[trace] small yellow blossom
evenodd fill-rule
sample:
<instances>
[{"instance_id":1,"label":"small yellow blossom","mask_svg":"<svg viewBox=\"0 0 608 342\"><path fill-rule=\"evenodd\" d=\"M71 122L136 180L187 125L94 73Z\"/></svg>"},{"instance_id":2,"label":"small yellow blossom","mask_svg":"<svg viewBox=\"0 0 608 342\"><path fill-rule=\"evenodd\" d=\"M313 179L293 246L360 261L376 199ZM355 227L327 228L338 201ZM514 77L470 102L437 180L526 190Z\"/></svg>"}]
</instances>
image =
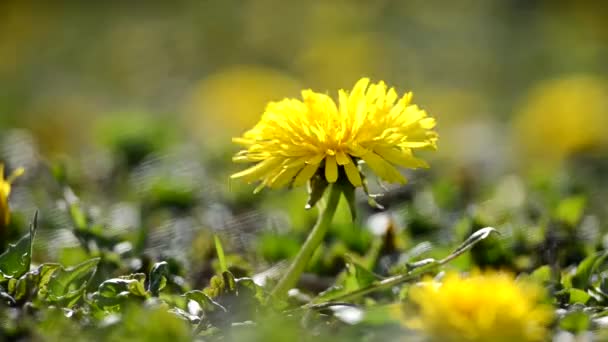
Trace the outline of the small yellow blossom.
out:
<instances>
[{"instance_id":1,"label":"small yellow blossom","mask_svg":"<svg viewBox=\"0 0 608 342\"><path fill-rule=\"evenodd\" d=\"M447 275L442 283L428 282L412 288L410 292L410 299L418 308L414 318L407 317L406 326L421 331L433 341L543 341L547 335L547 328L553 317L553 311L550 305L539 303L544 297L543 289L536 284L517 282L510 274L500 273L474 274L470 276L463 276L453 273Z\"/></svg>"},{"instance_id":2,"label":"small yellow blossom","mask_svg":"<svg viewBox=\"0 0 608 342\"><path fill-rule=\"evenodd\" d=\"M7 179L4 179L4 165L0 163L0 226L7 226L10 222L10 212L8 202L8 197L11 191L11 185L14 179L18 177L24 173L24 169L20 168L16 169Z\"/></svg>"},{"instance_id":3,"label":"small yellow blossom","mask_svg":"<svg viewBox=\"0 0 608 342\"><path fill-rule=\"evenodd\" d=\"M317 173L323 175L329 184L336 182L340 174L345 174L349 182L356 187L364 185L358 164L364 161L376 175L387 182L406 183L405 179L395 166L411 168L428 167L426 162L413 156L412 150L422 148L436 149L437 133L433 131L436 121L412 102L412 93L407 93L400 98L394 88L388 89L384 82L370 84L369 79L364 78L358 81L350 93L340 89L337 103L327 95L308 90L302 91L302 99L286 99L268 104L261 120L241 137L232 140L246 147L232 159L236 162L253 162L257 165L232 175L232 178L241 178L248 182L261 180L260 189L265 186L274 188L303 185Z\"/></svg>"}]
</instances>

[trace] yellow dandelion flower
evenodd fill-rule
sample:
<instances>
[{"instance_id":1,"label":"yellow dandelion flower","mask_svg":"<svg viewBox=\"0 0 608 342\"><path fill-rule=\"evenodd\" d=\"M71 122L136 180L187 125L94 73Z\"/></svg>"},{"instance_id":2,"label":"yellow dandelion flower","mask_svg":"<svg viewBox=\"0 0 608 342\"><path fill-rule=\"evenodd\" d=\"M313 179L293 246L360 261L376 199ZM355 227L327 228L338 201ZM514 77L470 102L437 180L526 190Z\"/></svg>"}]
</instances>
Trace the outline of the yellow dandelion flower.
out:
<instances>
[{"instance_id":1,"label":"yellow dandelion flower","mask_svg":"<svg viewBox=\"0 0 608 342\"><path fill-rule=\"evenodd\" d=\"M7 179L4 179L4 165L0 163L0 226L7 226L10 222L10 212L8 204L8 197L11 191L11 185L14 179L18 177L24 173L24 169L20 168L16 169Z\"/></svg>"},{"instance_id":2,"label":"yellow dandelion flower","mask_svg":"<svg viewBox=\"0 0 608 342\"><path fill-rule=\"evenodd\" d=\"M553 311L550 305L540 303L544 296L543 289L538 285L516 281L511 275L503 273L476 273L466 277L453 273L447 275L442 283L427 282L410 289L410 299L418 308L418 312L414 319L407 319L406 326L421 331L434 341L543 341L547 335L547 327L552 321Z\"/></svg>"},{"instance_id":3,"label":"yellow dandelion flower","mask_svg":"<svg viewBox=\"0 0 608 342\"><path fill-rule=\"evenodd\" d=\"M523 155L546 162L559 162L578 153L590 150L606 148L608 144L608 96L608 82L598 77L583 74L563 77L554 80L544 81L534 87L515 118L513 126L513 137L518 144Z\"/></svg>"},{"instance_id":4,"label":"yellow dandelion flower","mask_svg":"<svg viewBox=\"0 0 608 342\"><path fill-rule=\"evenodd\" d=\"M266 187L276 188L303 185L317 173L324 176L328 183L335 183L342 172L354 187L364 186L358 163L365 162L375 174L385 181L405 184L405 179L395 166L410 168L428 167L426 162L413 156L412 150L422 148L436 149L437 133L433 131L436 121L412 102L412 93L407 93L400 98L394 88L388 89L384 82L370 84L369 79L363 78L357 82L350 93L340 89L337 103L327 95L308 90L302 91L302 99L286 99L268 104L261 120L241 137L232 140L246 147L232 159L236 162L254 162L255 166L234 174L231 178L241 178L248 182L261 181L260 189Z\"/></svg>"}]
</instances>

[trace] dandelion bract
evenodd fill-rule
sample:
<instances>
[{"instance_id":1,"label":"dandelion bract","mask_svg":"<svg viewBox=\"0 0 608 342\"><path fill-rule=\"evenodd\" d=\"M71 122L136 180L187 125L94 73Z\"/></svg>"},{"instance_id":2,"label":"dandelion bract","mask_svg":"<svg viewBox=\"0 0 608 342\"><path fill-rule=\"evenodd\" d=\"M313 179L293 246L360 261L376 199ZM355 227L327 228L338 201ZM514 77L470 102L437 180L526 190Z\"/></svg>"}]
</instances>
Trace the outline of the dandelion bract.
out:
<instances>
[{"instance_id":1,"label":"dandelion bract","mask_svg":"<svg viewBox=\"0 0 608 342\"><path fill-rule=\"evenodd\" d=\"M269 103L259 122L241 137L233 140L246 148L234 156L234 161L256 163L252 167L232 175L232 178L241 178L248 182L261 181L259 189L266 187L276 188L303 185L319 171L330 184L336 182L342 169L348 180L355 187L362 186L364 180L357 164L364 162L379 178L392 183L405 183L406 179L395 166L410 168L428 167L427 163L413 155L413 150L424 148L435 149L438 136L434 130L435 120L412 102L412 93L406 93L400 99L394 88L388 88L384 82L370 84L369 79L363 78L356 83L351 92L340 90L337 103L327 95L309 90L302 91L302 99L288 99Z\"/></svg>"}]
</instances>

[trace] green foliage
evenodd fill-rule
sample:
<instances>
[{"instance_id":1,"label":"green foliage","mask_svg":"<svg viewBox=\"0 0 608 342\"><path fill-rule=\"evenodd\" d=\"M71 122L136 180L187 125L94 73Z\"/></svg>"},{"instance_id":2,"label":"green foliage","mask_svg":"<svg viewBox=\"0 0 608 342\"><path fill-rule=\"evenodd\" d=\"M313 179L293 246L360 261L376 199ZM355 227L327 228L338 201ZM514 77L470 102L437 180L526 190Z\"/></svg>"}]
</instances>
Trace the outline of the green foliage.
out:
<instances>
[{"instance_id":1,"label":"green foliage","mask_svg":"<svg viewBox=\"0 0 608 342\"><path fill-rule=\"evenodd\" d=\"M580 220L583 214L587 200L585 196L579 196L581 195L567 198L561 201L556 209L555 214L556 218L572 226L576 225Z\"/></svg>"},{"instance_id":2,"label":"green foliage","mask_svg":"<svg viewBox=\"0 0 608 342\"><path fill-rule=\"evenodd\" d=\"M39 295L49 302L54 303L60 303L65 307L70 308L84 295L87 284L95 272L100 259L94 258L72 267L67 268L57 267L50 277L47 283L39 288Z\"/></svg>"},{"instance_id":3,"label":"green foliage","mask_svg":"<svg viewBox=\"0 0 608 342\"><path fill-rule=\"evenodd\" d=\"M586 258L577 266L576 273L572 276L571 281L572 286L579 289L588 289L591 285L592 277L598 270L602 265L608 256L608 252L602 252L590 256Z\"/></svg>"},{"instance_id":4,"label":"green foliage","mask_svg":"<svg viewBox=\"0 0 608 342\"><path fill-rule=\"evenodd\" d=\"M10 244L5 252L0 255L0 282L1 282L7 279L13 279L18 278L27 272L30 268L32 249L32 245L37 225L37 212L30 227L29 232L25 235L15 244Z\"/></svg>"},{"instance_id":5,"label":"green foliage","mask_svg":"<svg viewBox=\"0 0 608 342\"><path fill-rule=\"evenodd\" d=\"M218 259L220 264L220 270L222 273L228 271L228 266L227 268L226 260L223 247L219 238L217 235L214 235L214 241Z\"/></svg>"},{"instance_id":6,"label":"green foliage","mask_svg":"<svg viewBox=\"0 0 608 342\"><path fill-rule=\"evenodd\" d=\"M31 184L31 197L41 196L40 222L36 217L28 229L18 206L14 205L14 223L7 232L13 242L0 256L0 316L2 337L16 339L89 341L97 339L146 341L160 339L216 341L246 339L277 341L288 339L345 340L392 340L414 336L404 325L402 306L409 301L410 290L421 280L436 277L439 281L446 271L470 272L477 269L499 269L516 274L520 280L538 283L545 288L556 311L552 333L563 330L579 335L602 329L608 309L608 278L605 221L608 214L596 205L592 193L574 184L545 180L540 186L533 184L536 180L510 177L510 182L498 181L496 185L430 177L376 198L387 208L383 213L368 205L365 193L345 193L323 240L288 299L270 296L273 288L301 246L317 216L317 209L301 210L307 191L265 192L259 194L224 192L204 168L195 166L193 173L178 165L198 165L191 153L181 160L156 158L155 154L166 149L165 141L152 145L148 135L146 150L120 151L127 145L110 143L113 162L97 180L70 162L55 163ZM310 190L310 203L323 208L322 181ZM378 191L370 178L368 191ZM515 201L518 190L528 195ZM519 183L523 190L509 188Z\"/></svg>"},{"instance_id":7,"label":"green foliage","mask_svg":"<svg viewBox=\"0 0 608 342\"><path fill-rule=\"evenodd\" d=\"M588 330L590 326L590 317L582 311L578 310L577 311L573 311L566 314L564 318L560 322L560 328L567 331L574 333L579 333L584 332Z\"/></svg>"}]
</instances>

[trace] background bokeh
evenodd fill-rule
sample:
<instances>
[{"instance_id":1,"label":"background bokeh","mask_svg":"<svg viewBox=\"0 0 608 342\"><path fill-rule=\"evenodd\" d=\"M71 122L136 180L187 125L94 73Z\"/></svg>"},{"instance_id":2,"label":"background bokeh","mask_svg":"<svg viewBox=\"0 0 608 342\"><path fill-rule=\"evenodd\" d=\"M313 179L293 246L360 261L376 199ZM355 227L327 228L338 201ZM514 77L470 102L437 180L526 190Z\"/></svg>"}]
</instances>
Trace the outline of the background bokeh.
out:
<instances>
[{"instance_id":1,"label":"background bokeh","mask_svg":"<svg viewBox=\"0 0 608 342\"><path fill-rule=\"evenodd\" d=\"M586 127L600 128L584 118L588 111L600 112L592 120L605 116L603 89L589 95L586 88L605 82L608 34L608 6L591 1L467 1L447 3L440 1L187 1L148 3L111 1L96 3L69 1L50 3L31 1L3 1L0 8L0 128L27 128L45 156L77 152L98 142L95 134L105 118L119 116L128 120L133 113L145 114L147 121L167 120L181 132L204 144L228 145L230 136L235 136L254 123L268 100L297 95L301 88L310 88L335 94L338 88L350 88L361 75L385 81L401 90L414 90L417 102L439 119L445 157L484 158L484 153L519 159L520 152L511 151L514 141L504 129L516 116L525 115L523 134L547 130L548 140L564 136L557 127L555 133L543 124L555 120L554 108L540 109L546 102L562 109L565 116L581 116L581 129L569 122L575 135ZM541 137L525 144L551 143ZM546 149L576 147L572 142ZM562 82L552 89L546 82Z\"/></svg>"},{"instance_id":2,"label":"background bokeh","mask_svg":"<svg viewBox=\"0 0 608 342\"><path fill-rule=\"evenodd\" d=\"M608 70L608 7L589 1L332 1L261 1L187 1L150 3L113 1L96 3L72 1L56 2L3 1L0 7L0 126L3 160L13 167L20 165L31 168L43 161L67 163L89 182L111 177L118 153L130 168L138 166L148 155L204 159L200 167L217 176L212 182L204 173L186 169L183 182L198 182L222 192L229 188L229 154L236 150L229 141L256 122L267 101L297 95L302 88L309 88L335 95L339 88L349 89L362 75L385 81L403 91L414 90L416 102L439 120L440 149L435 157L446 173L469 168L480 179L556 164L581 153L594 155L605 147L608 137L608 87L604 78ZM164 173L177 177L178 165Z\"/></svg>"},{"instance_id":3,"label":"background bokeh","mask_svg":"<svg viewBox=\"0 0 608 342\"><path fill-rule=\"evenodd\" d=\"M122 321L106 312L64 320L50 311L0 310L0 328L14 338L61 339L67 331L79 337L76 321L92 336L159 338L190 340L191 327L175 317L199 319L200 312L185 304L183 292L208 287L211 277L220 272L213 235L223 242L230 271L237 277L250 276L260 285L270 285L297 251L316 218L316 210L304 211L305 189L253 192L254 186L230 180L229 175L239 169L230 160L238 148L230 142L256 122L268 101L297 96L307 87L336 96L338 89L350 89L363 75L415 94L413 100L438 120L439 151L420 154L433 166L428 170L408 171L409 185L384 188L374 182L371 190L386 194L377 200L388 209L381 212L369 207L364 195L358 199L359 214L353 222L346 203L342 203L322 247L316 252L298 287L306 294L315 294L335 284L354 286L345 266L365 273L370 279L404 273L410 262L431 257L442 258L475 231L490 225L500 231L449 265L449 269L500 268L519 273L542 269L547 278L572 273L578 262L608 247L608 40L608 3L597 1L465 0L461 1L335 0L29 1L0 0L0 159L9 173L22 165L27 172L16 180L10 196L11 224L0 228L0 253L27 231L28 223L38 209L39 223L33 250L34 265L50 261L69 266L100 256L99 267L85 290L94 294L103 280L135 273L148 273L155 262L167 261L167 287L160 296L178 312L136 306L124 308ZM276 324L252 307L239 307L218 318L219 323L259 321L258 337L272 333L279 339L301 338L297 325ZM368 327L351 327L345 339L371 334ZM373 296L379 302L398 301L396 293ZM572 304L563 291L553 299L562 307ZM556 292L570 280L552 283ZM323 333L336 327L321 324L317 326ZM604 292L608 278L598 274ZM576 328L561 324L561 329L576 332ZM379 324L379 331L395 331Z\"/></svg>"}]
</instances>

